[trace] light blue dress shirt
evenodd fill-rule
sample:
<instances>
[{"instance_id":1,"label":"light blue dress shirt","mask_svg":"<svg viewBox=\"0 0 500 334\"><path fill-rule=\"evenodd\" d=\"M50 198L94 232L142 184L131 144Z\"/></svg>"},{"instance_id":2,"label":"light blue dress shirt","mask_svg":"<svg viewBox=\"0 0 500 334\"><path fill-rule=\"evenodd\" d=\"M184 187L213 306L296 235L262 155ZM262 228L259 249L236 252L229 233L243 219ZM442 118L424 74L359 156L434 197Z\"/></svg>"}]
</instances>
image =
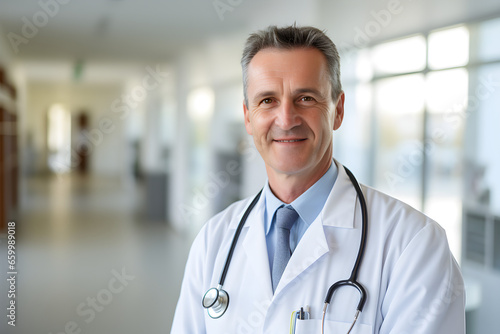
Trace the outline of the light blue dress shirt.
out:
<instances>
[{"instance_id":1,"label":"light blue dress shirt","mask_svg":"<svg viewBox=\"0 0 500 334\"><path fill-rule=\"evenodd\" d=\"M263 191L265 198L264 229L266 233L266 239L270 268L272 272L276 241L275 213L278 208L282 206L292 206L300 216L294 224L290 232L290 247L293 252L307 229L321 212L335 182L338 174L337 167L333 161L331 166L323 176L312 186L290 204L285 204L274 195L271 190L268 181L266 184Z\"/></svg>"}]
</instances>

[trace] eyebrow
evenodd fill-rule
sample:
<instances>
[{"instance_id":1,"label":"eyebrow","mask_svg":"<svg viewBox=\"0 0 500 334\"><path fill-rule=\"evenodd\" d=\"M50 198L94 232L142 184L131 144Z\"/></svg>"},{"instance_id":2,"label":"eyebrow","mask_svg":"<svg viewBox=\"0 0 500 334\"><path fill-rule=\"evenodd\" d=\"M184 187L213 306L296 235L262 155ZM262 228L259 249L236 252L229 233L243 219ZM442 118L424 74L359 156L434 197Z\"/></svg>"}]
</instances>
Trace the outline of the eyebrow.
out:
<instances>
[{"instance_id":1,"label":"eyebrow","mask_svg":"<svg viewBox=\"0 0 500 334\"><path fill-rule=\"evenodd\" d=\"M276 92L274 91L262 91L255 95L252 101L257 101L263 99L263 98L268 96L272 96L276 95Z\"/></svg>"},{"instance_id":2,"label":"eyebrow","mask_svg":"<svg viewBox=\"0 0 500 334\"><path fill-rule=\"evenodd\" d=\"M318 96L322 96L321 92L318 90L314 88L300 88L302 89L298 89L293 92L295 96L303 93L311 93Z\"/></svg>"}]
</instances>

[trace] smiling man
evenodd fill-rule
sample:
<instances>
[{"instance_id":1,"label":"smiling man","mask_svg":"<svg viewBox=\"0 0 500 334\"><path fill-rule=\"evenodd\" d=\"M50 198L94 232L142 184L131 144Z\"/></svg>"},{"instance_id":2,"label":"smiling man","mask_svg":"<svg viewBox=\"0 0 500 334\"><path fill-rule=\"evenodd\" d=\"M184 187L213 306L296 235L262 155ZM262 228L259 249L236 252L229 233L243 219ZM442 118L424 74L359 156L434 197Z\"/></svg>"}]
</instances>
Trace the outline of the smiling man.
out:
<instances>
[{"instance_id":1,"label":"smiling man","mask_svg":"<svg viewBox=\"0 0 500 334\"><path fill-rule=\"evenodd\" d=\"M203 227L192 246L172 329L172 333L334 333L401 333L450 334L465 333L464 288L460 271L449 249L444 231L437 223L405 204L373 189L358 184L350 172L332 156L333 132L341 126L344 115L344 95L340 82L339 56L334 43L317 28L291 26L282 28L272 27L251 35L247 41L242 59L244 91L244 123L265 163L268 179L261 192L254 197L237 202L212 218ZM333 284L348 279L341 289L326 293Z\"/></svg>"}]
</instances>

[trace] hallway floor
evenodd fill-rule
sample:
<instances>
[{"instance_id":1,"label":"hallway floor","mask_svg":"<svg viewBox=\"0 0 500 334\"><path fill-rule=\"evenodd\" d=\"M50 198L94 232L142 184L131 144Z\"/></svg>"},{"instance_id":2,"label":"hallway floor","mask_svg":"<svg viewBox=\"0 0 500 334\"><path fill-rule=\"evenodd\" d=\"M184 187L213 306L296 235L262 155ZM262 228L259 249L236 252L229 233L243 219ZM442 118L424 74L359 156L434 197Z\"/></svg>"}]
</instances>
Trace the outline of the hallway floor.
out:
<instances>
[{"instance_id":1,"label":"hallway floor","mask_svg":"<svg viewBox=\"0 0 500 334\"><path fill-rule=\"evenodd\" d=\"M175 232L164 222L147 221L142 217L144 200L141 187L131 182L121 182L117 179L70 176L41 178L37 177L24 180L22 206L16 226L17 281L16 286L16 327L8 326L5 320L7 303L6 258L6 238L1 239L0 261L2 270L0 285L0 308L4 314L0 326L0 333L44 334L75 333L88 334L169 333L191 239Z\"/></svg>"}]
</instances>

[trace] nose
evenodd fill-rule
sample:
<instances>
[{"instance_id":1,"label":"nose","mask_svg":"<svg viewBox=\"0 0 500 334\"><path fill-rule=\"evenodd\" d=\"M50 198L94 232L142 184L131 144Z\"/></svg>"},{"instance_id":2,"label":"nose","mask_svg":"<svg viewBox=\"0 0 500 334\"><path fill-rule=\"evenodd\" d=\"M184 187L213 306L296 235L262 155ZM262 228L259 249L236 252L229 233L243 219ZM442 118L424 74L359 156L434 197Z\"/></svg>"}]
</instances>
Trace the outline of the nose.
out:
<instances>
[{"instance_id":1,"label":"nose","mask_svg":"<svg viewBox=\"0 0 500 334\"><path fill-rule=\"evenodd\" d=\"M280 129L285 130L289 130L301 124L301 120L299 112L294 104L291 100L286 99L282 101L282 102L279 108L277 108L277 113L275 123Z\"/></svg>"}]
</instances>

